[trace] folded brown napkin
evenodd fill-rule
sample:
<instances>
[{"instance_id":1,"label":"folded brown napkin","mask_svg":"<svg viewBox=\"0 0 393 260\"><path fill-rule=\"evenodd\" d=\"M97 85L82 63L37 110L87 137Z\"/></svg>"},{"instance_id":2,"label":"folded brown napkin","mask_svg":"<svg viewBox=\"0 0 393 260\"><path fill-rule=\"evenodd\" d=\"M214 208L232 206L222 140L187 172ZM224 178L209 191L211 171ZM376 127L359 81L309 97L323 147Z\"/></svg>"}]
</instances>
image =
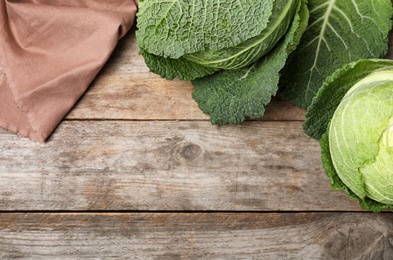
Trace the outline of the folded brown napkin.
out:
<instances>
[{"instance_id":1,"label":"folded brown napkin","mask_svg":"<svg viewBox=\"0 0 393 260\"><path fill-rule=\"evenodd\" d=\"M136 11L136 3L132 0L25 0L21 1L0 0L0 126L18 134L28 137L33 140L44 142L85 91L110 56L118 41L130 28L134 20Z\"/></svg>"}]
</instances>

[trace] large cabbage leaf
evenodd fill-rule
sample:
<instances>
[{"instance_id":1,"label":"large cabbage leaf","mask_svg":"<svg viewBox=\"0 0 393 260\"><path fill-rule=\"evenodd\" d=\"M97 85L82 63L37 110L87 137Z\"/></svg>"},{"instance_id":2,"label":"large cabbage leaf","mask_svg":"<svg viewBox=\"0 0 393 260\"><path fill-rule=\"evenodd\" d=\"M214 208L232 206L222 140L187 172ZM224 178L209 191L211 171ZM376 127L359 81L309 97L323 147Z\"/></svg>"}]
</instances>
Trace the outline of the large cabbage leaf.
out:
<instances>
[{"instance_id":1,"label":"large cabbage leaf","mask_svg":"<svg viewBox=\"0 0 393 260\"><path fill-rule=\"evenodd\" d=\"M190 0L145 0L139 2L139 10L137 16L137 23L138 29L136 33L139 47L149 53L164 57L176 59L188 53L193 53L207 49L218 50L235 46L255 36L259 35L267 25L272 11L274 0L228 0L212 1Z\"/></svg>"},{"instance_id":2,"label":"large cabbage leaf","mask_svg":"<svg viewBox=\"0 0 393 260\"><path fill-rule=\"evenodd\" d=\"M220 69L209 67L207 67L181 57L177 59L167 58L149 53L143 49L140 49L139 54L143 55L145 63L150 69L150 71L155 73L166 79L171 80L175 78L182 80L191 80L213 74Z\"/></svg>"},{"instance_id":3,"label":"large cabbage leaf","mask_svg":"<svg viewBox=\"0 0 393 260\"><path fill-rule=\"evenodd\" d=\"M276 94L280 75L280 70L284 67L287 57L296 47L304 30L307 26L308 16L308 10L305 1L300 1L298 5L297 11L290 28L285 36L272 51L253 64L247 67L235 70L222 70L210 76L194 80L193 83L195 90L192 96L203 112L210 115L212 124L223 124L228 123L233 124L243 122L246 117L253 118L257 118L263 115L265 110L264 106L270 102L272 96Z\"/></svg>"},{"instance_id":4,"label":"large cabbage leaf","mask_svg":"<svg viewBox=\"0 0 393 260\"><path fill-rule=\"evenodd\" d=\"M305 108L309 106L325 78L343 65L359 59L378 58L384 55L387 50L387 39L388 33L391 28L392 6L391 0L309 0L310 18L309 24L296 51L290 56L289 61L283 72L280 86L283 96L289 99L297 105Z\"/></svg>"}]
</instances>

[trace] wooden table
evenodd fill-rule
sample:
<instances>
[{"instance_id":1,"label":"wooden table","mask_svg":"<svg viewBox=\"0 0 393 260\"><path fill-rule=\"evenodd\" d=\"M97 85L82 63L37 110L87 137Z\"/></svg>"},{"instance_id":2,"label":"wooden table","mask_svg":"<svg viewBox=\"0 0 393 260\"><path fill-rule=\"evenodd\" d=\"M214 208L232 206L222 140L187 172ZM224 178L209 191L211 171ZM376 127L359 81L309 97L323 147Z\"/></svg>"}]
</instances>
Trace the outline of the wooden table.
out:
<instances>
[{"instance_id":1,"label":"wooden table","mask_svg":"<svg viewBox=\"0 0 393 260\"><path fill-rule=\"evenodd\" d=\"M393 213L376 214L362 211L358 204L342 192L331 190L321 165L319 144L302 133L304 111L276 97L262 119L229 126L213 126L191 98L192 87L189 82L167 81L149 72L138 52L134 34L130 32L120 43L110 60L88 91L45 144L36 143L0 129L0 259L127 259L131 258L150 259L343 259L361 257L372 259L393 259Z\"/></svg>"}]
</instances>

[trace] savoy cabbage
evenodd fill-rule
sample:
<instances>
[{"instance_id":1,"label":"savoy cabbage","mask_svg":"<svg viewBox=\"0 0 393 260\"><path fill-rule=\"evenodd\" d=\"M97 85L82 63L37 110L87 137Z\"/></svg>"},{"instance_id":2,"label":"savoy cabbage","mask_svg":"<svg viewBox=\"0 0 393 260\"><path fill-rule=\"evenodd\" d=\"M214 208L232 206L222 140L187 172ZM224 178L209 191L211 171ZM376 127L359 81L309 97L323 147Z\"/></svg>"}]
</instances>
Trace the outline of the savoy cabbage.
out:
<instances>
[{"instance_id":1,"label":"savoy cabbage","mask_svg":"<svg viewBox=\"0 0 393 260\"><path fill-rule=\"evenodd\" d=\"M308 107L325 78L343 65L359 59L378 58L385 54L387 49L387 38L391 25L392 8L390 0L251 0L192 1L188 0L144 0L139 2L139 10L137 16L137 39L140 51L151 71L169 79L192 80L195 89L193 96L202 111L210 115L212 124L239 123L248 118L258 118L264 114L264 107L279 90L284 97L302 108Z\"/></svg>"},{"instance_id":2,"label":"savoy cabbage","mask_svg":"<svg viewBox=\"0 0 393 260\"><path fill-rule=\"evenodd\" d=\"M162 1L150 0L140 2L137 18L138 29L136 33L139 48L150 70L168 79L178 78L184 80L192 80L195 90L193 97L204 112L210 115L212 124L237 123L244 121L246 117L257 118L263 115L265 105L270 102L271 96L276 95L281 70L284 66L288 56L296 47L307 25L308 17L308 11L305 0L242 0L204 1L174 0Z\"/></svg>"},{"instance_id":3,"label":"savoy cabbage","mask_svg":"<svg viewBox=\"0 0 393 260\"><path fill-rule=\"evenodd\" d=\"M346 191L349 196L357 199L363 208L377 212L389 207L393 208L393 162L392 158L393 154L393 61L381 59L357 60L344 66L327 78L315 97L307 112L304 127L306 133L315 138L320 139L323 165L327 174L331 180L332 188Z\"/></svg>"}]
</instances>

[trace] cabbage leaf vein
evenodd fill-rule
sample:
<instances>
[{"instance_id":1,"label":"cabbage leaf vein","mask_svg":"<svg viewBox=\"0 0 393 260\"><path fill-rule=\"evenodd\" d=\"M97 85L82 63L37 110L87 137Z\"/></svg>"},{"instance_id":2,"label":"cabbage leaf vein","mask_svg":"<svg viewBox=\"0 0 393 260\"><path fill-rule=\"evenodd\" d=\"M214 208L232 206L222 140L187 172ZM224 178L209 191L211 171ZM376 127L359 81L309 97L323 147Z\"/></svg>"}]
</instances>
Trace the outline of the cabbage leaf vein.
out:
<instances>
[{"instance_id":1,"label":"cabbage leaf vein","mask_svg":"<svg viewBox=\"0 0 393 260\"><path fill-rule=\"evenodd\" d=\"M372 6L370 9L370 3L366 1L344 0L309 0L310 18L309 24L296 51L291 55L285 68L283 71L280 86L283 96L290 100L295 104L306 109L311 103L313 98L325 79L337 69L348 63L361 59L376 58L382 57L387 52L387 37L392 24L390 19L393 13L391 0L372 1Z\"/></svg>"}]
</instances>

